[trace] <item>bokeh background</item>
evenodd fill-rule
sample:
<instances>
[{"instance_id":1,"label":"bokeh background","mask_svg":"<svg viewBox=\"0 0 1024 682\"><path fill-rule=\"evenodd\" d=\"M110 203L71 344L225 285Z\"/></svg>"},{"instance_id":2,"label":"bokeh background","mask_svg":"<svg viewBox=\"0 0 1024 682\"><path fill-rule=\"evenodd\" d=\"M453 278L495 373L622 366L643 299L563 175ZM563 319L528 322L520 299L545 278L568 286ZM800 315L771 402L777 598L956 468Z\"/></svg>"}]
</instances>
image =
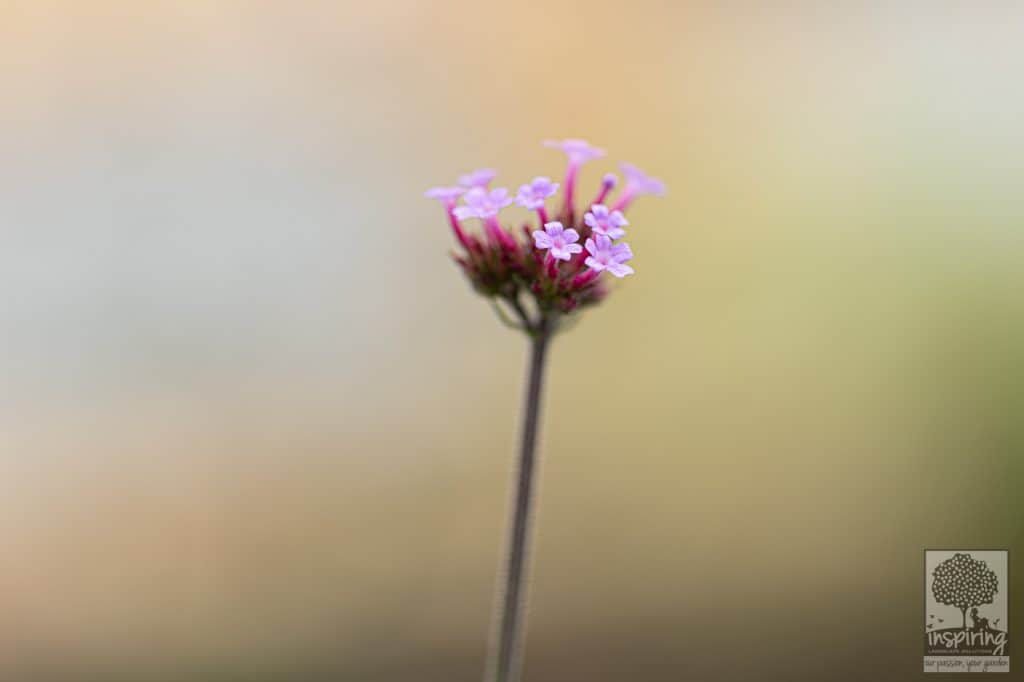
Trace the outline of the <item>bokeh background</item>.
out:
<instances>
[{"instance_id":1,"label":"bokeh background","mask_svg":"<svg viewBox=\"0 0 1024 682\"><path fill-rule=\"evenodd\" d=\"M639 201L629 215L637 274L554 345L549 377L525 678L532 682L782 679L906 680L921 674L923 547L996 547L1022 555L1024 460L1024 114L1022 8L1015 3L819 3L547 2L139 0L0 0L0 287L0 680L40 681L477 681L483 665L504 529L526 347L470 291L446 255L452 243L440 208L421 193L477 166L495 165L505 186L563 171L560 155L539 145L545 137L584 137L611 152L585 169L584 188L626 158L667 181L669 196ZM1017 576L1010 620L1023 624Z\"/></svg>"}]
</instances>

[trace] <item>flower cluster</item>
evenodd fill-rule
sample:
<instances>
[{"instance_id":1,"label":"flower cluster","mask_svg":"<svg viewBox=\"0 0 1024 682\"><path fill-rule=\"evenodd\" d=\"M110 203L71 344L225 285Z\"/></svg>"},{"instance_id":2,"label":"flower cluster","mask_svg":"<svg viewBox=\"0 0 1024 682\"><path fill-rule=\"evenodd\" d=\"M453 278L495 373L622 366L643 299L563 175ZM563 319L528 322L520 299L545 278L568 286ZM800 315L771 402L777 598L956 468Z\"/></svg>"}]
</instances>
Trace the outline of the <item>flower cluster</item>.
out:
<instances>
[{"instance_id":1,"label":"flower cluster","mask_svg":"<svg viewBox=\"0 0 1024 682\"><path fill-rule=\"evenodd\" d=\"M664 184L628 163L619 164L626 181L614 204L608 200L619 181L613 173L605 175L597 192L578 220L575 197L579 172L584 163L605 156L605 151L576 138L559 141L548 140L543 145L563 151L568 158L568 167L561 184L542 176L520 186L513 197L507 189L489 187L497 174L493 169L481 169L459 177L457 185L431 188L424 196L443 202L460 251L452 255L478 292L492 299L504 320L532 333L559 316L601 301L607 294L607 284L600 276L603 271L618 279L634 273L628 262L633 256L630 246L621 241L629 224L623 212L642 194L664 194ZM499 222L499 212L514 203L536 214L536 226L525 222L518 231ZM463 222L476 219L482 223L482 235L468 233ZM548 202L562 189L561 206L549 217ZM520 321L512 321L498 302L503 302Z\"/></svg>"}]
</instances>

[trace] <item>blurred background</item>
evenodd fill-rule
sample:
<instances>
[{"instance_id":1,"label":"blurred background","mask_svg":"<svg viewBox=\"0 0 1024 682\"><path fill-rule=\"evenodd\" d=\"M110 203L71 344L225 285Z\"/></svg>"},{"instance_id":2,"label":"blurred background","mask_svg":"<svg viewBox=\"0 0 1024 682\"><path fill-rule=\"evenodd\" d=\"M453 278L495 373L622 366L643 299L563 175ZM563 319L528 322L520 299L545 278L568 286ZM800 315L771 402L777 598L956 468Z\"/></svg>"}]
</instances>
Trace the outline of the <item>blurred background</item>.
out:
<instances>
[{"instance_id":1,"label":"blurred background","mask_svg":"<svg viewBox=\"0 0 1024 682\"><path fill-rule=\"evenodd\" d=\"M1022 8L1011 3L830 3L535 2L147 0L0 0L0 287L0 680L43 681L479 680L504 535L526 342L500 325L448 259L451 239L440 207L421 192L479 166L496 166L505 187L563 171L562 155L539 145L544 137L584 137L610 153L584 170L583 195L622 158L666 180L669 195L639 200L629 214L637 274L554 345L549 373L525 677L526 681L908 679L921 671L924 547L1022 549L1024 462L1024 114ZM1010 620L1022 623L1019 579Z\"/></svg>"}]
</instances>

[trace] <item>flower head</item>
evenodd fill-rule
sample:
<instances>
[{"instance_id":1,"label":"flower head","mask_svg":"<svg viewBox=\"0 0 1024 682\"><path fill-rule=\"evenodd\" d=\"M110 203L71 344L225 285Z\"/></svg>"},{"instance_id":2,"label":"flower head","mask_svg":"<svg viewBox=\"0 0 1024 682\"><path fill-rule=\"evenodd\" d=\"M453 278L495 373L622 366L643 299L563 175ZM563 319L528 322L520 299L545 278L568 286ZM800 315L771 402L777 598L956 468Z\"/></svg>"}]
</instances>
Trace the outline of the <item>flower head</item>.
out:
<instances>
[{"instance_id":1,"label":"flower head","mask_svg":"<svg viewBox=\"0 0 1024 682\"><path fill-rule=\"evenodd\" d=\"M578 244L579 234L575 229L564 229L562 222L546 222L544 231L534 231L532 235L537 249L550 250L551 256L560 260L567 261L571 259L572 254L581 253L583 248Z\"/></svg>"},{"instance_id":2,"label":"flower head","mask_svg":"<svg viewBox=\"0 0 1024 682\"><path fill-rule=\"evenodd\" d=\"M585 261L585 265L598 272L606 270L615 276L621 278L635 272L632 268L624 263L634 257L630 248L626 243L613 244L608 236L599 235L596 239L587 239L585 244L587 252L591 254Z\"/></svg>"},{"instance_id":3,"label":"flower head","mask_svg":"<svg viewBox=\"0 0 1024 682\"><path fill-rule=\"evenodd\" d=\"M503 321L533 336L558 330L563 315L576 314L602 302L610 292L610 280L601 274L606 270L619 279L635 272L628 264L633 255L628 244L614 242L624 236L628 222L622 212L641 193L664 193L664 184L630 165L622 164L624 175L604 174L597 188L577 210L575 199L582 164L604 155L603 151L578 138L543 143L564 152L569 157L564 177L559 183L541 175L514 190L489 187L496 173L487 167L459 177L458 186L436 187L425 192L427 197L441 201L459 249L450 254L477 293L494 303ZM534 213L522 226L502 225L499 212L514 202ZM479 234L473 234L466 227L469 217L481 222ZM549 220L548 203L560 203ZM617 184L622 193L613 201L610 197Z\"/></svg>"},{"instance_id":4,"label":"flower head","mask_svg":"<svg viewBox=\"0 0 1024 682\"><path fill-rule=\"evenodd\" d=\"M427 198L439 200L446 204L453 203L463 194L467 191L465 188L457 186L441 186L431 188L423 194Z\"/></svg>"},{"instance_id":5,"label":"flower head","mask_svg":"<svg viewBox=\"0 0 1024 682\"><path fill-rule=\"evenodd\" d=\"M552 196L558 191L559 183L554 183L547 177L540 176L533 179L531 183L520 186L515 200L517 204L531 210L535 210L543 207L546 199Z\"/></svg>"},{"instance_id":6,"label":"flower head","mask_svg":"<svg viewBox=\"0 0 1024 682\"><path fill-rule=\"evenodd\" d=\"M464 205L456 207L453 212L458 219L474 218L487 219L496 217L499 211L512 203L512 198L508 196L508 190L504 188L497 188L488 191L485 187L475 187L465 192L463 196Z\"/></svg>"},{"instance_id":7,"label":"flower head","mask_svg":"<svg viewBox=\"0 0 1024 682\"><path fill-rule=\"evenodd\" d=\"M561 150L568 156L570 164L574 165L578 165L591 160L605 156L605 150L592 146L584 140L569 138L561 141L553 140L545 140L544 146Z\"/></svg>"},{"instance_id":8,"label":"flower head","mask_svg":"<svg viewBox=\"0 0 1024 682\"><path fill-rule=\"evenodd\" d=\"M490 168L481 168L470 173L459 176L458 181L459 185L467 189L475 187L487 187L492 180L497 176L497 170Z\"/></svg>"},{"instance_id":9,"label":"flower head","mask_svg":"<svg viewBox=\"0 0 1024 682\"><path fill-rule=\"evenodd\" d=\"M611 211L605 206L601 204L594 204L588 213L584 214L584 222L589 227L595 235L608 237L613 240L618 239L626 234L622 227L628 225L628 221L620 211Z\"/></svg>"}]
</instances>

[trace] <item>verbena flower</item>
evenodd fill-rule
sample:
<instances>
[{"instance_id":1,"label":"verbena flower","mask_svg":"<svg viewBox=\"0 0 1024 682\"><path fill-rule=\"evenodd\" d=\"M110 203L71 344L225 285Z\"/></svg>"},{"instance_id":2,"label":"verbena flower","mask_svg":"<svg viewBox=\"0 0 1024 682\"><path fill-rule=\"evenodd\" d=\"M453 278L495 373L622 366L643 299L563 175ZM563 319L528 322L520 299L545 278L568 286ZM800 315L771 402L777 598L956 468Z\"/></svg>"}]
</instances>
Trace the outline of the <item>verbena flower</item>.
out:
<instances>
[{"instance_id":1,"label":"verbena flower","mask_svg":"<svg viewBox=\"0 0 1024 682\"><path fill-rule=\"evenodd\" d=\"M535 210L544 207L546 199L554 195L557 191L559 187L559 183L554 183L547 177L540 176L533 179L530 183L520 186L515 200L517 204L531 210Z\"/></svg>"},{"instance_id":2,"label":"verbena flower","mask_svg":"<svg viewBox=\"0 0 1024 682\"><path fill-rule=\"evenodd\" d=\"M466 188L459 186L439 186L428 190L423 194L427 198L436 199L446 203L453 203L462 195L466 192Z\"/></svg>"},{"instance_id":3,"label":"verbena flower","mask_svg":"<svg viewBox=\"0 0 1024 682\"><path fill-rule=\"evenodd\" d=\"M606 152L602 149L591 145L584 140L571 138L560 141L552 140L545 140L544 146L561 150L567 155L568 165L564 182L564 203L563 212L564 216L570 219L574 218L574 201L575 187L579 170L582 164L595 159L603 157Z\"/></svg>"},{"instance_id":4,"label":"verbena flower","mask_svg":"<svg viewBox=\"0 0 1024 682\"><path fill-rule=\"evenodd\" d=\"M496 173L491 169L482 169L459 178L459 186L432 187L425 196L442 202L461 250L452 255L477 291L493 301L507 321L509 313L520 319L516 325L534 335L542 325L549 331L560 316L600 302L609 294L607 272L617 279L633 273L631 247L616 241L625 235L624 227L629 224L623 212L639 194L663 194L665 185L628 164L621 165L626 180L620 197L610 208L606 202L619 181L613 174L605 174L588 210L578 217L571 197L580 165L603 156L604 151L576 138L558 142L548 141L544 145L562 150L569 157L565 181L559 184L541 175L519 187L514 199L505 188L488 188ZM500 212L514 202L536 214L531 222L503 225L499 219ZM545 204L562 190L562 204L549 221ZM466 230L465 221L475 218L483 222L483 237Z\"/></svg>"},{"instance_id":5,"label":"verbena flower","mask_svg":"<svg viewBox=\"0 0 1024 682\"><path fill-rule=\"evenodd\" d=\"M470 173L459 176L458 180L458 184L467 189L475 187L487 187L490 183L497 176L497 171L491 168L481 168Z\"/></svg>"},{"instance_id":6,"label":"verbena flower","mask_svg":"<svg viewBox=\"0 0 1024 682\"><path fill-rule=\"evenodd\" d=\"M567 261L571 259L572 255L582 252L582 246L578 245L579 233L573 228L565 229L559 221L546 223L543 231L534 231L532 234L536 248L542 250L549 250L552 257L559 260Z\"/></svg>"},{"instance_id":7,"label":"verbena flower","mask_svg":"<svg viewBox=\"0 0 1024 682\"><path fill-rule=\"evenodd\" d=\"M445 205L450 223L457 240L467 250L477 250L478 246L471 237L467 236L454 212L457 199L466 192L465 188L456 186L438 186L425 191L425 197L438 200Z\"/></svg>"},{"instance_id":8,"label":"verbena flower","mask_svg":"<svg viewBox=\"0 0 1024 682\"><path fill-rule=\"evenodd\" d=\"M599 272L606 270L615 276L621 278L634 273L633 269L624 263L632 259L633 255L628 243L613 244L610 238L599 234L596 239L587 239L585 245L587 250L591 255L585 259L585 264L591 269Z\"/></svg>"},{"instance_id":9,"label":"verbena flower","mask_svg":"<svg viewBox=\"0 0 1024 682\"><path fill-rule=\"evenodd\" d=\"M584 214L584 222L592 231L594 235L606 236L614 240L623 237L626 231L621 228L629 223L620 211L610 211L605 205L595 204L588 213Z\"/></svg>"},{"instance_id":10,"label":"verbena flower","mask_svg":"<svg viewBox=\"0 0 1024 682\"><path fill-rule=\"evenodd\" d=\"M510 205L513 201L506 188L496 188L491 190L481 187L474 187L466 192L463 196L464 205L455 207L452 212L455 219L462 220L469 218L477 218L484 221L486 231L492 243L500 245L503 250L512 251L516 249L516 243L514 238L500 226L497 217L500 210Z\"/></svg>"},{"instance_id":11,"label":"verbena flower","mask_svg":"<svg viewBox=\"0 0 1024 682\"><path fill-rule=\"evenodd\" d=\"M622 193L614 208L618 210L623 210L629 206L636 197L646 194L662 195L667 191L663 182L659 179L649 176L637 167L629 163L621 162L619 165L626 179L626 183Z\"/></svg>"},{"instance_id":12,"label":"verbena flower","mask_svg":"<svg viewBox=\"0 0 1024 682\"><path fill-rule=\"evenodd\" d=\"M603 149L590 145L586 140L569 138L561 141L553 140L545 140L544 146L551 148L559 149L567 155L571 164L579 165L587 161L603 157L606 153Z\"/></svg>"},{"instance_id":13,"label":"verbena flower","mask_svg":"<svg viewBox=\"0 0 1024 682\"><path fill-rule=\"evenodd\" d=\"M454 213L460 220L470 218L488 219L497 216L501 209L510 205L514 200L508 196L508 190L504 188L497 188L489 191L482 187L474 187L463 194L465 205L456 207Z\"/></svg>"},{"instance_id":14,"label":"verbena flower","mask_svg":"<svg viewBox=\"0 0 1024 682\"><path fill-rule=\"evenodd\" d=\"M604 204L605 200L610 192L617 185L618 179L613 173L607 173L602 179L601 187L598 194L591 203L591 205L598 204Z\"/></svg>"}]
</instances>

